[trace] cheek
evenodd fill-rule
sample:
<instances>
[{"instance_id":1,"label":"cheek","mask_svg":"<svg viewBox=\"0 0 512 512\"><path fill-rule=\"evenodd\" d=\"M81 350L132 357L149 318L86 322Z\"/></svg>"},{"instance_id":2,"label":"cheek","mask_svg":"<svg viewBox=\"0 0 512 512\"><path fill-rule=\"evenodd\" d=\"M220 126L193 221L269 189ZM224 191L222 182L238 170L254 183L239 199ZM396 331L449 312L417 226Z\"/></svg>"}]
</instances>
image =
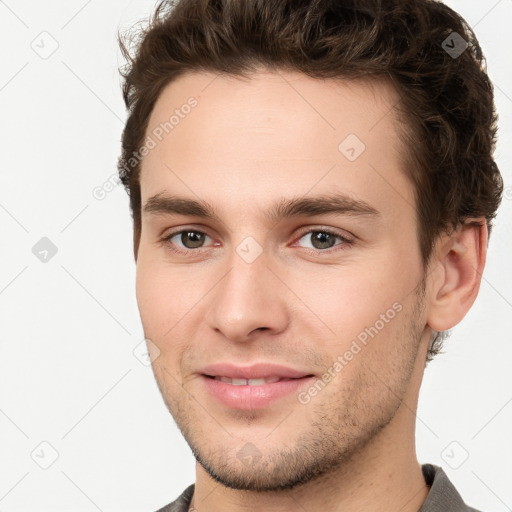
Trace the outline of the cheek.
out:
<instances>
[{"instance_id":1,"label":"cheek","mask_svg":"<svg viewBox=\"0 0 512 512\"><path fill-rule=\"evenodd\" d=\"M142 248L137 262L136 275L136 294L138 307L146 338L151 339L164 353L170 346L179 353L180 340L190 339L191 333L195 328L202 303L201 300L208 291L206 285L207 281L202 277L192 267L186 268L173 267L162 259L158 254L153 256Z\"/></svg>"},{"instance_id":2,"label":"cheek","mask_svg":"<svg viewBox=\"0 0 512 512\"><path fill-rule=\"evenodd\" d=\"M387 256L369 263L360 262L356 265L311 268L308 272L298 269L300 276L288 271L285 281L293 284L293 291L299 299L293 299L297 304L298 311L304 311L303 320L308 324L320 322L327 344L329 340L341 342L350 340L366 328L378 321L381 314L386 315L386 319L393 317L408 294L404 291L407 287L405 272L399 275L387 262Z\"/></svg>"},{"instance_id":3,"label":"cheek","mask_svg":"<svg viewBox=\"0 0 512 512\"><path fill-rule=\"evenodd\" d=\"M169 270L165 271L161 263L157 261L141 246L137 262L136 275L136 294L138 306L145 333L147 337L159 339L175 324L182 313L183 303L181 299L181 286L177 279L173 277Z\"/></svg>"}]
</instances>

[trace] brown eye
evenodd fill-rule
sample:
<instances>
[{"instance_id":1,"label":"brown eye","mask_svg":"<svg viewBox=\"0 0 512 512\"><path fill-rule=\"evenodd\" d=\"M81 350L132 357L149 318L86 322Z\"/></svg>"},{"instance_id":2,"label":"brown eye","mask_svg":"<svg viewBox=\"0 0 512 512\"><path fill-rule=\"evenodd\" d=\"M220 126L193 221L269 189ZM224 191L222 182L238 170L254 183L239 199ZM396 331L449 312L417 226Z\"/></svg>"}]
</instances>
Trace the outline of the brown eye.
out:
<instances>
[{"instance_id":1,"label":"brown eye","mask_svg":"<svg viewBox=\"0 0 512 512\"><path fill-rule=\"evenodd\" d=\"M179 253L184 253L198 249L203 248L206 239L212 239L205 233L200 231L189 229L185 229L172 233L165 237L161 240L171 249Z\"/></svg>"},{"instance_id":2,"label":"brown eye","mask_svg":"<svg viewBox=\"0 0 512 512\"><path fill-rule=\"evenodd\" d=\"M327 249L335 245L336 237L330 233L318 231L314 231L310 233L310 235L312 244L315 248L320 249Z\"/></svg>"},{"instance_id":3,"label":"brown eye","mask_svg":"<svg viewBox=\"0 0 512 512\"><path fill-rule=\"evenodd\" d=\"M345 248L352 244L352 240L345 237L340 234L324 229L317 229L315 230L311 230L303 233L299 241L305 240L307 244L300 244L297 242L300 246L310 250L316 250L316 252L329 252L328 250L334 247L333 250L341 249ZM338 240L342 242L337 242Z\"/></svg>"},{"instance_id":4,"label":"brown eye","mask_svg":"<svg viewBox=\"0 0 512 512\"><path fill-rule=\"evenodd\" d=\"M204 242L205 238L205 234L200 232L194 231L182 231L180 238L181 243L183 244L185 248L189 248L191 249L201 247Z\"/></svg>"}]
</instances>

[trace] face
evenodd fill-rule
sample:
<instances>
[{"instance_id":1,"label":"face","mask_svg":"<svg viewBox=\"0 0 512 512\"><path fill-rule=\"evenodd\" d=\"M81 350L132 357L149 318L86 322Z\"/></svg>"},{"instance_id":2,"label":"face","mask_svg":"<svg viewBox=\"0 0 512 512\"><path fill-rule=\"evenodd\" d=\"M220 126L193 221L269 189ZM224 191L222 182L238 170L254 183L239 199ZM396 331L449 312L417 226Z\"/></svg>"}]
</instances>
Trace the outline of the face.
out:
<instances>
[{"instance_id":1,"label":"face","mask_svg":"<svg viewBox=\"0 0 512 512\"><path fill-rule=\"evenodd\" d=\"M426 336L424 310L418 293L423 279L412 188L402 169L401 146L391 108L399 98L386 83L337 82L316 80L297 73L260 71L247 80L190 72L167 86L156 103L146 132L149 150L141 167L142 226L137 262L137 299L146 338L153 356L152 366L162 397L202 468L215 480L235 489L266 490L291 488L322 475L365 449L396 416L402 399L411 391L413 371L425 363L416 355ZM250 382L244 386L219 381L205 375L233 375L232 371L206 368L220 362L247 369L258 363L276 364L294 370L296 379L272 383Z\"/></svg>"}]
</instances>

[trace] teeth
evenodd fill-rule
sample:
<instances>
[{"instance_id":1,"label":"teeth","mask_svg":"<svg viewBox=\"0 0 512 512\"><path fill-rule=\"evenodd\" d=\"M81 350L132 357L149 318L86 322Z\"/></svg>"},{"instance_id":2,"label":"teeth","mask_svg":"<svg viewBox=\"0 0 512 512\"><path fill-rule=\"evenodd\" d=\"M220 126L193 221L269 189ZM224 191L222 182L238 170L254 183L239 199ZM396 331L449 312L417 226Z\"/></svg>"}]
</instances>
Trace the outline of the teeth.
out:
<instances>
[{"instance_id":1,"label":"teeth","mask_svg":"<svg viewBox=\"0 0 512 512\"><path fill-rule=\"evenodd\" d=\"M289 380L277 377L268 377L270 378L260 379L249 379L249 384L258 385L256 382L259 381L264 381L261 383L274 383L283 380Z\"/></svg>"},{"instance_id":2,"label":"teeth","mask_svg":"<svg viewBox=\"0 0 512 512\"><path fill-rule=\"evenodd\" d=\"M290 380L288 379L282 379L278 377L261 378L249 379L244 379L223 377L215 376L215 380L219 380L230 384L238 386L243 385L248 385L257 386L276 382L282 380Z\"/></svg>"},{"instance_id":3,"label":"teeth","mask_svg":"<svg viewBox=\"0 0 512 512\"><path fill-rule=\"evenodd\" d=\"M266 379L261 378L263 379L248 379L247 381L248 385L252 385L256 386L261 385L268 383L266 380Z\"/></svg>"}]
</instances>

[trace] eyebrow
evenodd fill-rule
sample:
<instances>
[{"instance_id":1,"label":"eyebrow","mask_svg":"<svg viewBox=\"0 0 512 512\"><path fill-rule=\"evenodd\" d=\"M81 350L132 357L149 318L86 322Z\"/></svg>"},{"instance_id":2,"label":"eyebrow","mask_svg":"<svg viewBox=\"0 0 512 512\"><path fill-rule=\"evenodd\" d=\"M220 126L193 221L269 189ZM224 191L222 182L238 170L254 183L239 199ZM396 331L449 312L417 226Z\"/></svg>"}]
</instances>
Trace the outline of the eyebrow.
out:
<instances>
[{"instance_id":1,"label":"eyebrow","mask_svg":"<svg viewBox=\"0 0 512 512\"><path fill-rule=\"evenodd\" d=\"M282 198L264 212L266 217L273 222L278 222L283 219L304 216L313 216L325 214L333 214L355 216L368 216L374 218L380 217L380 212L366 202L341 194L330 194L313 197ZM158 215L173 215L194 216L212 220L221 221L217 211L208 201L191 199L177 196L169 196L159 193L149 198L145 203L143 209L143 213Z\"/></svg>"}]
</instances>

